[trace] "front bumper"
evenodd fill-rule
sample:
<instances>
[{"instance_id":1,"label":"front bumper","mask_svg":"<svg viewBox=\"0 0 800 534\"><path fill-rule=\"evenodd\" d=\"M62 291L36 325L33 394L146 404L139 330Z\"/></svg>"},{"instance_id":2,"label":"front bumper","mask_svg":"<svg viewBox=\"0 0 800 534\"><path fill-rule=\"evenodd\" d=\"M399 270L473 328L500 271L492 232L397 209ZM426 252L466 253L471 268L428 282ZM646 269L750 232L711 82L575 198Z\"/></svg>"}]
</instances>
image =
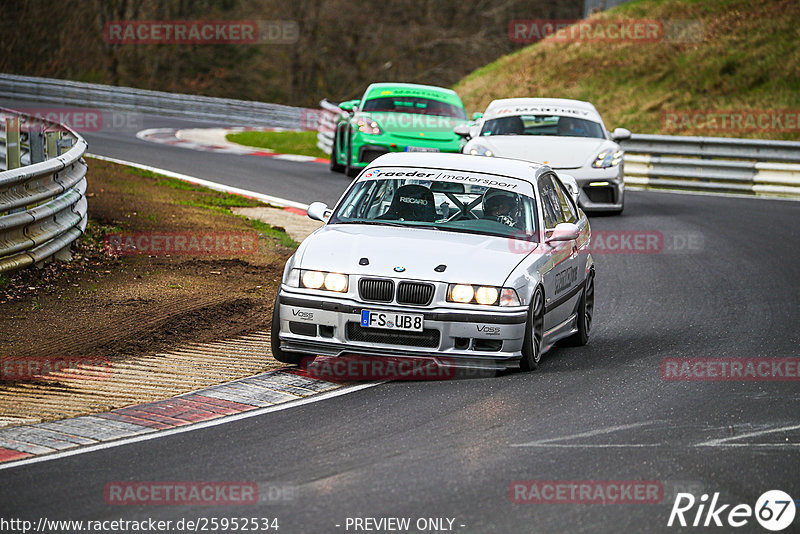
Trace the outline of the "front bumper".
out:
<instances>
[{"instance_id":1,"label":"front bumper","mask_svg":"<svg viewBox=\"0 0 800 534\"><path fill-rule=\"evenodd\" d=\"M604 169L597 169L590 167L575 169L555 169L557 173L562 172L575 178L580 190L579 201L580 207L587 212L617 212L622 210L624 206L624 174L623 163L618 166Z\"/></svg>"},{"instance_id":2,"label":"front bumper","mask_svg":"<svg viewBox=\"0 0 800 534\"><path fill-rule=\"evenodd\" d=\"M472 367L480 366L480 362L492 362L493 368L513 368L518 366L527 318L527 307L484 309L470 311L441 307L423 307L359 302L350 298L335 298L327 296L310 295L282 286L279 298L281 348L286 351L302 352L326 356L338 356L353 354L376 356L445 358L454 364ZM360 327L361 310L423 314L423 333Z\"/></svg>"},{"instance_id":3,"label":"front bumper","mask_svg":"<svg viewBox=\"0 0 800 534\"><path fill-rule=\"evenodd\" d=\"M453 153L460 153L460 145L457 139L450 141L441 141L426 139L422 136L418 139L411 139L405 136L397 136L387 133L380 135L367 135L359 133L353 139L352 144L353 152L350 166L361 168L366 166L379 156L391 152L405 152L409 147L421 149L435 149L440 152Z\"/></svg>"}]
</instances>

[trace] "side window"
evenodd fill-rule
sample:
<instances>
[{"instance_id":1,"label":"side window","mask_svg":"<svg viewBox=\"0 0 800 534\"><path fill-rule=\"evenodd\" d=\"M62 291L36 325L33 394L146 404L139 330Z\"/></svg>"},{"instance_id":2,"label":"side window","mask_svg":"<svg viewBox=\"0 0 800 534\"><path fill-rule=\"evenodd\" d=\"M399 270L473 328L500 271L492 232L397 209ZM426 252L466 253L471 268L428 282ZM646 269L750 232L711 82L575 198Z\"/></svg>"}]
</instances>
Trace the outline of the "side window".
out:
<instances>
[{"instance_id":1,"label":"side window","mask_svg":"<svg viewBox=\"0 0 800 534\"><path fill-rule=\"evenodd\" d=\"M543 208L545 229L553 229L558 223L563 221L564 217L558 197L558 194L554 186L552 179L548 174L540 178L538 182L538 188Z\"/></svg>"},{"instance_id":2,"label":"side window","mask_svg":"<svg viewBox=\"0 0 800 534\"><path fill-rule=\"evenodd\" d=\"M569 194L564 185L558 179L554 179L554 183L555 183L559 201L564 218L560 222L576 223L578 219L577 214Z\"/></svg>"}]
</instances>

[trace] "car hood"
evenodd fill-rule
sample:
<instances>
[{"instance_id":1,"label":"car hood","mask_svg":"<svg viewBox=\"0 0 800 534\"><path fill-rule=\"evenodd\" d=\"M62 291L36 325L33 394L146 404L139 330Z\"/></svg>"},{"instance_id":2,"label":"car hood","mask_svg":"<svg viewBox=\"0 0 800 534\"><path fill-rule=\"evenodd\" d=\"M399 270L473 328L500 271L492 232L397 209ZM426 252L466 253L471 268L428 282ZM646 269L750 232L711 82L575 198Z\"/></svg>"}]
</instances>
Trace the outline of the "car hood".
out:
<instances>
[{"instance_id":1,"label":"car hood","mask_svg":"<svg viewBox=\"0 0 800 534\"><path fill-rule=\"evenodd\" d=\"M501 286L511 272L529 252L537 249L535 244L521 242L527 246L519 247L519 241L496 237L425 229L351 224L330 224L318 229L305 240L298 251L299 260L295 267L352 274L434 281L449 283L469 283ZM433 269L442 264L448 266L443 273L437 272ZM367 258L370 265L363 266L359 264L360 258ZM394 271L395 267L406 268L401 272Z\"/></svg>"},{"instance_id":2,"label":"car hood","mask_svg":"<svg viewBox=\"0 0 800 534\"><path fill-rule=\"evenodd\" d=\"M465 152L472 148L473 144L482 145L493 151L496 156L545 163L555 169L573 169L580 168L591 163L602 149L617 149L617 144L607 139L545 136L506 135L508 136L492 136L480 137L471 141Z\"/></svg>"},{"instance_id":3,"label":"car hood","mask_svg":"<svg viewBox=\"0 0 800 534\"><path fill-rule=\"evenodd\" d=\"M414 114L393 112L365 112L360 115L371 118L379 124L383 131L402 138L415 139L424 139L438 141L456 141L460 138L453 132L453 128L460 124L465 124L469 121L441 116Z\"/></svg>"}]
</instances>

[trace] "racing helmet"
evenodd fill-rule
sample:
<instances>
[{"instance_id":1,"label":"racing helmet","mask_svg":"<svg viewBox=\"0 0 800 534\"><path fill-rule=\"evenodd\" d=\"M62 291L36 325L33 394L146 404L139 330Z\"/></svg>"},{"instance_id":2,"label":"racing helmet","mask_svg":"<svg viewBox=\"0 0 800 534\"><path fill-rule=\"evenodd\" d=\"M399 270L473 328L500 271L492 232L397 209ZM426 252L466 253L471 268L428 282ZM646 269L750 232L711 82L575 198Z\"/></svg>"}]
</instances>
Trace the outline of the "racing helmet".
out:
<instances>
[{"instance_id":1,"label":"racing helmet","mask_svg":"<svg viewBox=\"0 0 800 534\"><path fill-rule=\"evenodd\" d=\"M503 216L514 217L519 213L520 201L518 195L515 193L503 190L490 188L483 194L482 205L484 216Z\"/></svg>"}]
</instances>

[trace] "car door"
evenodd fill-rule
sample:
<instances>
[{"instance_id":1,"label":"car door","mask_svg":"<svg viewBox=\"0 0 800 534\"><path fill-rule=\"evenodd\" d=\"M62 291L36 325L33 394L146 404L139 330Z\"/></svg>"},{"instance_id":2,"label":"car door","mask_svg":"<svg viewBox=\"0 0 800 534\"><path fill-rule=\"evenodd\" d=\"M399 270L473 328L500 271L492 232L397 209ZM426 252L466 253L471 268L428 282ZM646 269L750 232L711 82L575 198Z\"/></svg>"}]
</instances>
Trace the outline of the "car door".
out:
<instances>
[{"instance_id":1,"label":"car door","mask_svg":"<svg viewBox=\"0 0 800 534\"><path fill-rule=\"evenodd\" d=\"M580 269L576 240L547 242L544 246L549 258L545 264L542 276L545 293L545 318L544 327L545 333L560 326L569 319L573 312L580 294L579 290L584 274ZM563 222L577 223L577 212L566 195L562 185L551 172L540 177L537 183L537 188L542 204L545 239L551 236L556 225Z\"/></svg>"}]
</instances>

